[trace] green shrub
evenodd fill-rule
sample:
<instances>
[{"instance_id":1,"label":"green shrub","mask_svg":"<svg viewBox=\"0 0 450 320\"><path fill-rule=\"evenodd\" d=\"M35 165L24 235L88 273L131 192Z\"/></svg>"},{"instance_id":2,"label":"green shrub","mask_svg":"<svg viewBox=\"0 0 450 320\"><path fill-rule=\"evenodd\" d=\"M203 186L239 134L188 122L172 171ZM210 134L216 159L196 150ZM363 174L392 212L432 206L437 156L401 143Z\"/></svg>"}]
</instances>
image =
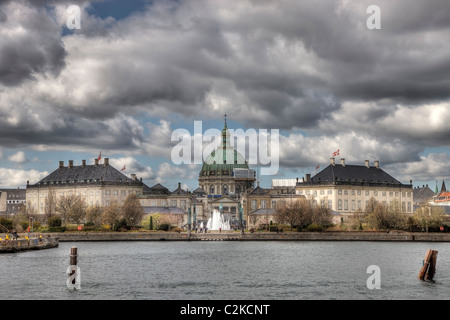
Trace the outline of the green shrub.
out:
<instances>
[{"instance_id":1,"label":"green shrub","mask_svg":"<svg viewBox=\"0 0 450 320\"><path fill-rule=\"evenodd\" d=\"M308 231L323 231L323 226L318 224L313 223L313 224L308 225L307 230Z\"/></svg>"},{"instance_id":2,"label":"green shrub","mask_svg":"<svg viewBox=\"0 0 450 320\"><path fill-rule=\"evenodd\" d=\"M49 227L48 229L48 232L64 232L66 231L66 227L62 226L57 226L53 227Z\"/></svg>"},{"instance_id":3,"label":"green shrub","mask_svg":"<svg viewBox=\"0 0 450 320\"><path fill-rule=\"evenodd\" d=\"M169 231L170 227L171 227L170 224L166 223L163 223L159 225L157 229L163 231Z\"/></svg>"},{"instance_id":4,"label":"green shrub","mask_svg":"<svg viewBox=\"0 0 450 320\"><path fill-rule=\"evenodd\" d=\"M48 217L47 223L49 227L60 227L62 225L62 221L61 217L57 216L53 216L49 218Z\"/></svg>"},{"instance_id":5,"label":"green shrub","mask_svg":"<svg viewBox=\"0 0 450 320\"><path fill-rule=\"evenodd\" d=\"M0 225L1 225L9 230L13 229L13 223L12 219L8 219L4 217L0 218ZM7 230L3 230L3 227L2 229L1 227L2 231L0 232L4 232Z\"/></svg>"}]
</instances>

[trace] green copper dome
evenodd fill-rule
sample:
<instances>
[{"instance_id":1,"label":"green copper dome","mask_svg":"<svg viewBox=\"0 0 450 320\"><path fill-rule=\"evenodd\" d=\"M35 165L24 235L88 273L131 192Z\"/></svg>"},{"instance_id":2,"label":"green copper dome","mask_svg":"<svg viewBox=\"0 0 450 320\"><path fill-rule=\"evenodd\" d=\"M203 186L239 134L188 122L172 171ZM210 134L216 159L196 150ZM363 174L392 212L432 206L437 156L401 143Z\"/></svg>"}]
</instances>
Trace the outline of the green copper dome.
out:
<instances>
[{"instance_id":1,"label":"green copper dome","mask_svg":"<svg viewBox=\"0 0 450 320\"><path fill-rule=\"evenodd\" d=\"M222 131L222 144L207 157L203 164L202 168L200 172L200 176L231 175L233 171L233 169L238 168L249 169L247 162L243 156L236 150L231 146L230 141L230 133L227 127L226 118L225 120L225 125Z\"/></svg>"}]
</instances>

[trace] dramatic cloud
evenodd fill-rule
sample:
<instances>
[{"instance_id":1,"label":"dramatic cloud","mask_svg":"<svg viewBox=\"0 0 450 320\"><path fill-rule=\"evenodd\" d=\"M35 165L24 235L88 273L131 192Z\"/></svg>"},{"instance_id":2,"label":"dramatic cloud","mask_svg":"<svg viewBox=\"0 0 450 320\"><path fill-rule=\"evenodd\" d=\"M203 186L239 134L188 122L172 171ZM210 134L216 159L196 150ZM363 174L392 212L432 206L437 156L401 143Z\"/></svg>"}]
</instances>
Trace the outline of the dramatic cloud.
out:
<instances>
[{"instance_id":1,"label":"dramatic cloud","mask_svg":"<svg viewBox=\"0 0 450 320\"><path fill-rule=\"evenodd\" d=\"M25 187L28 180L31 185L39 181L50 173L47 171L40 172L36 170L26 170L10 169L0 168L0 188L10 188Z\"/></svg>"},{"instance_id":2,"label":"dramatic cloud","mask_svg":"<svg viewBox=\"0 0 450 320\"><path fill-rule=\"evenodd\" d=\"M231 4L224 1L154 1L123 18L95 15L94 1L0 1L0 145L4 147L20 147L41 150L106 151L123 159L138 173L152 181L166 181L177 178L195 179L195 168L177 167L170 164L172 126L191 127L193 120L215 120L227 112L230 120L246 128L281 129L280 164L291 168L305 168L328 162L332 152L339 148L347 161L361 163L366 159L376 160L406 175L414 173L413 167L422 168L426 173L420 177L432 179L439 173L426 169L432 155L422 155L428 147L450 148L449 110L450 86L450 21L447 16L450 3L444 0L418 1L376 1L381 11L381 30L369 30L366 26L368 1L327 0L315 1L268 1L246 0ZM81 30L68 30L66 26L68 4L78 4L81 8ZM160 160L158 171L154 172L146 164L140 167L132 160L138 155ZM434 161L445 161L439 156Z\"/></svg>"},{"instance_id":3,"label":"dramatic cloud","mask_svg":"<svg viewBox=\"0 0 450 320\"><path fill-rule=\"evenodd\" d=\"M45 9L38 9L26 1L11 1L2 6L0 13L0 84L11 86L17 85L26 80L35 79L35 75L41 73L47 75L54 76L58 74L65 65L64 59L66 54L62 40L60 36L60 27L46 14Z\"/></svg>"}]
</instances>

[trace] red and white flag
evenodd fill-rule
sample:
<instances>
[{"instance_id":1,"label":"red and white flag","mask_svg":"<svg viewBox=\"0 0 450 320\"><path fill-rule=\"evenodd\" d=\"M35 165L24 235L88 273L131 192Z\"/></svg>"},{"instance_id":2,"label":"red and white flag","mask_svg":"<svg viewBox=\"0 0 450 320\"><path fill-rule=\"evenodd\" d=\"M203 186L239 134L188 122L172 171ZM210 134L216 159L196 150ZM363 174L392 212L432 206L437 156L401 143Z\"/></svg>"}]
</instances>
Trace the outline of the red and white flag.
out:
<instances>
[{"instance_id":1,"label":"red and white flag","mask_svg":"<svg viewBox=\"0 0 450 320\"><path fill-rule=\"evenodd\" d=\"M320 167L319 163L316 167L316 169L317 171Z\"/></svg>"},{"instance_id":2,"label":"red and white flag","mask_svg":"<svg viewBox=\"0 0 450 320\"><path fill-rule=\"evenodd\" d=\"M125 171L126 170L126 166L124 165L122 169L121 170L121 171Z\"/></svg>"},{"instance_id":3,"label":"red and white flag","mask_svg":"<svg viewBox=\"0 0 450 320\"><path fill-rule=\"evenodd\" d=\"M101 160L101 150L98 157L98 160Z\"/></svg>"},{"instance_id":4,"label":"red and white flag","mask_svg":"<svg viewBox=\"0 0 450 320\"><path fill-rule=\"evenodd\" d=\"M337 156L340 155L340 149L339 149L333 153L333 156Z\"/></svg>"}]
</instances>

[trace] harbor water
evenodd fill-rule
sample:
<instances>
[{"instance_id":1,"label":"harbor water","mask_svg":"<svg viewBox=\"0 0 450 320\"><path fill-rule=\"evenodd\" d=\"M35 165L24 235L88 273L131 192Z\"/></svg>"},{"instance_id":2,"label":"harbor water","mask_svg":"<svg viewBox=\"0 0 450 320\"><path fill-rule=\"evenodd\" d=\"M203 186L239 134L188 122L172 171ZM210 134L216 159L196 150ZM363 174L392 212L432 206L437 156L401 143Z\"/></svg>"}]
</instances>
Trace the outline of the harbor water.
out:
<instances>
[{"instance_id":1,"label":"harbor water","mask_svg":"<svg viewBox=\"0 0 450 320\"><path fill-rule=\"evenodd\" d=\"M0 255L0 282L2 287L0 299L51 299L66 300L83 299L170 300L306 300L311 299L318 300L347 299L356 300L379 299L448 299L450 295L450 245L446 243L390 242L272 241L121 241L115 242L62 242L57 248ZM72 246L78 247L78 263L81 273L81 290L68 290L66 283L70 250ZM417 279L426 251L430 248L438 251L435 282L425 282ZM379 266L380 289L369 289L367 284L369 279L368 266Z\"/></svg>"}]
</instances>

